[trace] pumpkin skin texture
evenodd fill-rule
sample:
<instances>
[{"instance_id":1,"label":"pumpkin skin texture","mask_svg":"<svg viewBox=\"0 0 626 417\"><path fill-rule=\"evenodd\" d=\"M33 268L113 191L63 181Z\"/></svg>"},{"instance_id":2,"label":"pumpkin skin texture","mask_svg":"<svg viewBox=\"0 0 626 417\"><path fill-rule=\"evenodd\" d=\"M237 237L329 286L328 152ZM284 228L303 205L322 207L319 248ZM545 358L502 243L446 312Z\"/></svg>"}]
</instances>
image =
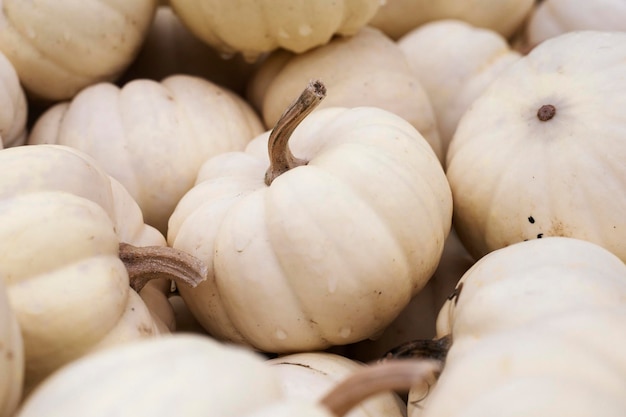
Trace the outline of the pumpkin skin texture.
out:
<instances>
[{"instance_id":1,"label":"pumpkin skin texture","mask_svg":"<svg viewBox=\"0 0 626 417\"><path fill-rule=\"evenodd\" d=\"M398 39L412 30L424 24L438 20L453 19L465 21L475 26L493 30L508 38L522 25L525 18L532 8L535 0L501 0L497 1L485 0L468 2L464 0L386 0L369 24L374 27L378 28L394 39Z\"/></svg>"},{"instance_id":2,"label":"pumpkin skin texture","mask_svg":"<svg viewBox=\"0 0 626 417\"><path fill-rule=\"evenodd\" d=\"M545 40L568 32L582 30L613 31L626 31L626 4L620 0L596 0L579 3L575 0L545 0L538 5L530 16L526 28L526 35L528 43L532 46L539 44Z\"/></svg>"},{"instance_id":3,"label":"pumpkin skin texture","mask_svg":"<svg viewBox=\"0 0 626 417\"><path fill-rule=\"evenodd\" d=\"M232 90L239 94L244 94L246 84L256 65L245 61L242 56L234 56L228 59L223 58L216 50L194 36L182 23L169 6L160 6L157 10L156 15L140 51L135 60L117 83L119 86L138 78L147 78L159 81L168 76L176 74L183 74L199 76Z\"/></svg>"},{"instance_id":4,"label":"pumpkin skin texture","mask_svg":"<svg viewBox=\"0 0 626 417\"><path fill-rule=\"evenodd\" d=\"M42 100L52 101L69 99L81 89L96 82L114 79L121 74L134 58L144 39L157 7L157 0L139 0L130 2L114 0L97 0L62 2L50 0L41 0L33 3L16 0L3 0L0 18L0 49L14 65L21 81L29 95Z\"/></svg>"},{"instance_id":5,"label":"pumpkin skin texture","mask_svg":"<svg viewBox=\"0 0 626 417\"><path fill-rule=\"evenodd\" d=\"M145 79L131 81L121 88L109 83L102 83L85 88L70 102L56 105L38 119L28 139L29 144L53 143L74 147L92 156L107 173L118 180L130 193L141 208L146 222L165 234L168 219L181 196L192 186L199 167L204 160L221 152L240 150L254 137L263 131L262 124L252 109L243 99L226 89L201 78L183 75L174 75L159 82Z\"/></svg>"},{"instance_id":6,"label":"pumpkin skin texture","mask_svg":"<svg viewBox=\"0 0 626 417\"><path fill-rule=\"evenodd\" d=\"M0 275L7 286L8 297L22 331L25 353L25 392L29 392L48 375L61 366L93 350L139 338L155 336L159 333L149 310L138 294L130 289L128 273L118 255L119 241L109 216L99 205L87 199L68 193L42 190L0 199Z\"/></svg>"},{"instance_id":7,"label":"pumpkin skin texture","mask_svg":"<svg viewBox=\"0 0 626 417\"><path fill-rule=\"evenodd\" d=\"M262 1L240 0L171 0L170 5L181 20L198 38L225 54L241 53L249 60L255 60L259 55L279 48L298 53L326 44L333 35L349 36L354 34L372 18L380 6L379 0L341 0L337 1L321 0L314 2L286 0L268 0Z\"/></svg>"},{"instance_id":8,"label":"pumpkin skin texture","mask_svg":"<svg viewBox=\"0 0 626 417\"><path fill-rule=\"evenodd\" d=\"M511 49L506 39L496 32L488 29L480 28L459 20L440 20L424 24L401 37L397 43L406 56L410 66L427 93L434 110L439 130L444 156L459 120L471 104L500 73L504 69L520 58L521 54Z\"/></svg>"},{"instance_id":9,"label":"pumpkin skin texture","mask_svg":"<svg viewBox=\"0 0 626 417\"><path fill-rule=\"evenodd\" d=\"M0 148L21 145L25 142L27 133L26 126L28 111L26 96L14 67L4 54L0 53L0 106L3 110L0 114Z\"/></svg>"},{"instance_id":10,"label":"pumpkin skin texture","mask_svg":"<svg viewBox=\"0 0 626 417\"><path fill-rule=\"evenodd\" d=\"M208 160L200 170L196 184L180 201L170 219L167 238L170 245L195 255L209 266L209 278L192 291L181 288L180 292L192 313L209 332L217 337L249 344L261 350L276 352L316 350L361 340L379 332L392 321L434 273L450 228L452 201L443 170L431 147L410 124L398 116L378 108L320 108L303 120L291 137L290 146L296 156L309 162L278 176L268 187L263 179L269 165L267 132L251 141L244 152L224 153Z\"/></svg>"},{"instance_id":11,"label":"pumpkin skin texture","mask_svg":"<svg viewBox=\"0 0 626 417\"><path fill-rule=\"evenodd\" d=\"M437 321L438 336L450 335L453 339L444 370L431 393L424 400L424 393L412 391L409 395L409 413L410 417L474 415L495 415L496 410L506 415L515 416L530 408L536 416L549 416L555 405L568 402L573 397L591 400L623 409L626 405L623 398L626 363L622 353L626 347L626 310L623 303L626 298L626 265L610 251L590 242L566 237L549 237L518 243L495 251L478 260L462 277L453 296L444 304ZM503 412L497 396L526 385L529 390L516 400L507 395L513 401ZM577 404L586 412L578 415L595 415L587 400ZM570 392L549 403L546 399L545 393ZM460 401L449 402L451 395ZM471 378L473 384L467 384L467 378Z\"/></svg>"},{"instance_id":12,"label":"pumpkin skin texture","mask_svg":"<svg viewBox=\"0 0 626 417\"><path fill-rule=\"evenodd\" d=\"M207 337L180 334L132 343L89 355L69 364L47 380L26 400L16 417L24 417L45 415L52 417L104 416L153 417L178 415L192 417L209 416L240 417L278 401L282 396L278 378L263 358L246 349L223 345ZM76 395L77 390L81 390L81 395Z\"/></svg>"},{"instance_id":13,"label":"pumpkin skin texture","mask_svg":"<svg viewBox=\"0 0 626 417\"><path fill-rule=\"evenodd\" d=\"M447 176L454 195L455 208L454 219L455 228L470 253L478 258L489 252L523 240L551 236L567 236L588 240L604 247L626 261L626 242L624 238L626 211L626 145L622 131L621 109L626 106L626 32L570 32L546 41L503 71L473 104L460 121L447 153Z\"/></svg>"},{"instance_id":14,"label":"pumpkin skin texture","mask_svg":"<svg viewBox=\"0 0 626 417\"><path fill-rule=\"evenodd\" d=\"M410 67L398 45L377 29L366 27L352 37L335 39L323 46L302 54L290 54L284 51L278 51L268 56L253 75L248 86L248 100L259 110L268 129L274 126L293 97L297 96L303 86L311 79L319 79L327 86L329 94L318 108L371 106L378 107L395 113L407 120L424 136L439 158L443 159L442 148L435 115L429 97Z\"/></svg>"},{"instance_id":15,"label":"pumpkin skin texture","mask_svg":"<svg viewBox=\"0 0 626 417\"><path fill-rule=\"evenodd\" d=\"M269 360L268 363L274 367L279 375L286 398L296 400L304 400L310 402L318 401L336 385L351 374L367 365L361 363L340 355L323 352L307 352L305 353L296 353ZM376 395L362 402L345 416L347 417L400 417L404 415L405 406L397 395L387 392Z\"/></svg>"},{"instance_id":16,"label":"pumpkin skin texture","mask_svg":"<svg viewBox=\"0 0 626 417\"><path fill-rule=\"evenodd\" d=\"M10 305L3 280L0 280L0 417L8 417L12 416L20 401L22 394L22 387L24 376L24 354L23 341L17 320Z\"/></svg>"}]
</instances>

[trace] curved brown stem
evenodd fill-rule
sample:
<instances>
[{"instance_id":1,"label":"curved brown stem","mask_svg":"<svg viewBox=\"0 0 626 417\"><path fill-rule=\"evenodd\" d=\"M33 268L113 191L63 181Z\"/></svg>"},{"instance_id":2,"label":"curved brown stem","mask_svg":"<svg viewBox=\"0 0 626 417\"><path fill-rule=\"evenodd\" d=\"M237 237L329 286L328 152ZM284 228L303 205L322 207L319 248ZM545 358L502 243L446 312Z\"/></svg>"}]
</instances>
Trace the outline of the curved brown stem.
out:
<instances>
[{"instance_id":1,"label":"curved brown stem","mask_svg":"<svg viewBox=\"0 0 626 417\"><path fill-rule=\"evenodd\" d=\"M326 95L326 88L322 82L318 80L312 80L301 94L287 109L281 116L270 134L268 146L270 165L265 175L265 183L269 186L275 178L287 171L298 166L306 165L307 161L295 157L291 152L288 145L289 139L293 132L306 116L311 113Z\"/></svg>"},{"instance_id":2,"label":"curved brown stem","mask_svg":"<svg viewBox=\"0 0 626 417\"><path fill-rule=\"evenodd\" d=\"M157 246L138 247L125 243L119 243L119 257L124 263L129 275L131 288L138 292L152 279L164 279L173 280L176 284L194 287L207 278L208 268L202 261L188 253L174 248Z\"/></svg>"},{"instance_id":3,"label":"curved brown stem","mask_svg":"<svg viewBox=\"0 0 626 417\"><path fill-rule=\"evenodd\" d=\"M406 391L419 384L426 383L430 384L434 383L442 367L440 362L432 360L422 360L396 359L369 365L355 372L338 384L320 400L320 404L327 408L334 416L339 417L343 416L355 406L369 397L383 392L399 390Z\"/></svg>"}]
</instances>

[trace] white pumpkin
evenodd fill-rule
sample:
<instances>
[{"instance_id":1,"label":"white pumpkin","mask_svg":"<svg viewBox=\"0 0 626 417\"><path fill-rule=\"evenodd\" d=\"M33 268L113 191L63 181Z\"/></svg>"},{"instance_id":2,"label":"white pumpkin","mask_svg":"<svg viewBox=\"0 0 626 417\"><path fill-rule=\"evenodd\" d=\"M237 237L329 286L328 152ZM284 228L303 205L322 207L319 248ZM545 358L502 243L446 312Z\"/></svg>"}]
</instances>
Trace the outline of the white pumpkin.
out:
<instances>
[{"instance_id":1,"label":"white pumpkin","mask_svg":"<svg viewBox=\"0 0 626 417\"><path fill-rule=\"evenodd\" d=\"M19 0L2 0L0 18L0 49L14 66L25 89L31 96L48 101L69 99L81 89L99 81L112 80L121 74L134 58L144 39L157 7L157 0L137 0L126 2L107 0L86 0L78 2L68 2L49 0L26 2Z\"/></svg>"},{"instance_id":2,"label":"white pumpkin","mask_svg":"<svg viewBox=\"0 0 626 417\"><path fill-rule=\"evenodd\" d=\"M170 0L170 5L186 26L200 39L224 53L241 53L249 60L255 60L259 55L279 48L299 53L327 43L334 35L349 36L354 34L372 18L380 6L380 0L318 0L314 2L299 2L295 3L291 0L266 0L262 1L250 0L235 2L228 0Z\"/></svg>"},{"instance_id":3,"label":"white pumpkin","mask_svg":"<svg viewBox=\"0 0 626 417\"><path fill-rule=\"evenodd\" d=\"M28 139L29 144L53 143L74 147L92 156L107 173L116 179L128 190L140 207L146 222L165 234L168 219L181 196L192 186L200 165L208 158L222 152L240 150L255 136L264 130L258 117L247 103L233 92L199 77L173 75L160 82L146 79L134 80L120 88L110 83L100 83L82 90L72 101L58 104L50 109L38 119Z\"/></svg>"},{"instance_id":4,"label":"white pumpkin","mask_svg":"<svg viewBox=\"0 0 626 417\"><path fill-rule=\"evenodd\" d=\"M426 23L446 19L455 19L464 21L475 26L493 30L508 38L521 26L534 4L534 0L476 0L472 1L462 0L382 0L382 5L369 24L382 30L392 38L397 39L414 29Z\"/></svg>"},{"instance_id":5,"label":"white pumpkin","mask_svg":"<svg viewBox=\"0 0 626 417\"><path fill-rule=\"evenodd\" d=\"M300 400L315 402L320 400L340 382L357 371L368 365L356 361L340 355L324 352L306 352L281 356L267 361L277 371L285 397L289 399ZM406 404L393 392L384 392L362 402L348 413L345 417L401 417L405 415Z\"/></svg>"},{"instance_id":6,"label":"white pumpkin","mask_svg":"<svg viewBox=\"0 0 626 417\"><path fill-rule=\"evenodd\" d=\"M352 37L334 39L325 45L304 53L296 54L280 51L271 54L261 63L249 82L247 98L262 115L265 125L269 129L275 125L285 109L300 92L303 86L311 79L320 79L329 90L327 98L320 104L320 108L371 106L388 110L406 119L424 136L439 158L443 160L442 147L435 114L427 93L410 67L404 54L397 44L377 29L366 27Z\"/></svg>"},{"instance_id":7,"label":"white pumpkin","mask_svg":"<svg viewBox=\"0 0 626 417\"><path fill-rule=\"evenodd\" d=\"M447 177L453 192L455 206L454 219L455 229L470 253L478 258L493 250L524 240L552 236L570 236L591 241L609 249L626 262L626 192L626 142L622 133L626 128L626 121L621 115L626 101L626 32L605 32L583 31L568 33L544 42L506 69L473 103L461 119L447 152Z\"/></svg>"},{"instance_id":8,"label":"white pumpkin","mask_svg":"<svg viewBox=\"0 0 626 417\"><path fill-rule=\"evenodd\" d=\"M295 110L302 101L302 97L286 113L276 129L254 139L244 152L224 153L208 160L200 171L196 185L181 199L170 219L167 238L171 246L191 253L209 265L209 279L191 291L181 288L181 294L197 320L214 336L252 345L262 350L277 352L312 350L358 341L378 333L393 320L434 273L450 229L451 201L448 184L438 159L426 141L409 123L393 113L377 108L327 108L314 111L293 131L304 116ZM276 170L287 156L289 170ZM272 154L271 169L268 154L268 143ZM289 147L297 157L291 161Z\"/></svg>"},{"instance_id":9,"label":"white pumpkin","mask_svg":"<svg viewBox=\"0 0 626 417\"><path fill-rule=\"evenodd\" d=\"M626 3L621 0L589 0L582 2L575 0L543 0L531 14L525 29L526 38L529 45L534 46L548 39L568 32L582 30L615 31L626 31Z\"/></svg>"},{"instance_id":10,"label":"white pumpkin","mask_svg":"<svg viewBox=\"0 0 626 417\"><path fill-rule=\"evenodd\" d=\"M24 350L23 341L20 328L8 298L4 281L0 278L0 417L11 417L14 413L22 397L25 365L24 360Z\"/></svg>"},{"instance_id":11,"label":"white pumpkin","mask_svg":"<svg viewBox=\"0 0 626 417\"><path fill-rule=\"evenodd\" d=\"M26 96L14 67L4 54L0 52L0 108L2 108L2 112L0 112L0 148L21 145L25 142L27 133L26 130L28 111Z\"/></svg>"},{"instance_id":12,"label":"white pumpkin","mask_svg":"<svg viewBox=\"0 0 626 417\"><path fill-rule=\"evenodd\" d=\"M500 73L504 69L520 58L521 54L512 50L504 37L492 30L478 27L460 20L446 19L424 24L404 35L396 42L405 55L410 66L429 96L436 118L444 156L452 138L459 120L471 104Z\"/></svg>"}]
</instances>

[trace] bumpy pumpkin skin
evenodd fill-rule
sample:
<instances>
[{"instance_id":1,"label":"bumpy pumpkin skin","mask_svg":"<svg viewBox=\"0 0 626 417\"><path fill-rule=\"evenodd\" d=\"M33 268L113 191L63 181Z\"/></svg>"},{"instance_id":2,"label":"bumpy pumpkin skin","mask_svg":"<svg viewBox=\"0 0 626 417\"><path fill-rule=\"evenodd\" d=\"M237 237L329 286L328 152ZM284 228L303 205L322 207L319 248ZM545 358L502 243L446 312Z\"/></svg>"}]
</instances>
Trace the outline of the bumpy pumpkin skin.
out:
<instances>
[{"instance_id":1,"label":"bumpy pumpkin skin","mask_svg":"<svg viewBox=\"0 0 626 417\"><path fill-rule=\"evenodd\" d=\"M229 90L199 77L174 75L159 82L147 79L133 80L120 88L110 83L102 83L85 88L72 101L56 105L38 119L28 139L29 144L54 143L73 147L92 156L107 173L124 185L141 208L146 222L165 234L168 219L181 196L192 186L199 166L208 158L222 152L241 150L254 137L264 130L258 116L244 100Z\"/></svg>"},{"instance_id":2,"label":"bumpy pumpkin skin","mask_svg":"<svg viewBox=\"0 0 626 417\"><path fill-rule=\"evenodd\" d=\"M37 98L50 101L69 99L81 89L96 82L113 79L120 75L134 58L144 39L157 7L157 0L120 1L116 0L93 0L66 2L48 0L33 2L24 2L20 0L4 0L0 3L2 11L0 15L0 49L14 65L21 81L29 94Z\"/></svg>"},{"instance_id":3,"label":"bumpy pumpkin skin","mask_svg":"<svg viewBox=\"0 0 626 417\"><path fill-rule=\"evenodd\" d=\"M534 0L501 0L497 1L487 0L474 1L458 0L386 0L369 24L380 29L393 39L398 39L415 28L429 22L446 19L455 19L462 20L476 26L493 30L506 37L511 36L521 25L534 4Z\"/></svg>"},{"instance_id":4,"label":"bumpy pumpkin skin","mask_svg":"<svg viewBox=\"0 0 626 417\"><path fill-rule=\"evenodd\" d=\"M27 133L26 126L28 111L25 93L21 85L14 67L4 54L0 53L0 106L3 110L0 113L0 148L20 145L25 142Z\"/></svg>"},{"instance_id":5,"label":"bumpy pumpkin skin","mask_svg":"<svg viewBox=\"0 0 626 417\"><path fill-rule=\"evenodd\" d=\"M275 403L282 398L279 379L262 357L246 349L220 344L205 336L189 335L170 335L165 337L133 343L92 354L68 365L42 384L27 400L16 417L46 416L55 417L76 417L83 416L102 417L115 415L122 417L161 417L177 415L192 417L221 416L243 416ZM82 395L75 395L79 389Z\"/></svg>"},{"instance_id":6,"label":"bumpy pumpkin skin","mask_svg":"<svg viewBox=\"0 0 626 417\"><path fill-rule=\"evenodd\" d=\"M436 118L442 146L444 156L460 119L471 104L498 75L513 62L520 58L521 54L512 50L504 37L492 30L477 27L463 21L448 19L424 24L401 37L397 42L407 59L408 63L429 96Z\"/></svg>"},{"instance_id":7,"label":"bumpy pumpkin skin","mask_svg":"<svg viewBox=\"0 0 626 417\"><path fill-rule=\"evenodd\" d=\"M453 192L455 205L454 221L456 230L470 253L478 258L493 250L524 240L552 236L566 236L589 240L608 249L626 261L626 242L624 238L626 211L626 144L623 133L626 126L621 115L626 103L626 33L582 31L565 34L544 42L504 70L501 74L470 107L460 121L447 153L447 176Z\"/></svg>"},{"instance_id":8,"label":"bumpy pumpkin skin","mask_svg":"<svg viewBox=\"0 0 626 417\"><path fill-rule=\"evenodd\" d=\"M580 2L573 0L544 0L538 5L530 16L526 28L527 41L532 47L545 40L571 31L582 30L615 31L626 31L626 4L620 0L599 0Z\"/></svg>"},{"instance_id":9,"label":"bumpy pumpkin skin","mask_svg":"<svg viewBox=\"0 0 626 417\"><path fill-rule=\"evenodd\" d=\"M48 375L61 366L93 350L139 338L157 336L158 330L150 312L137 293L130 289L128 273L118 254L119 241L114 226L106 212L93 201L68 193L42 190L0 199L0 275L7 286L8 296L23 335L26 361L25 391L28 392Z\"/></svg>"},{"instance_id":10,"label":"bumpy pumpkin skin","mask_svg":"<svg viewBox=\"0 0 626 417\"><path fill-rule=\"evenodd\" d=\"M241 53L250 60L254 60L262 53L272 51L279 48L299 53L327 43L333 35L353 35L373 17L380 5L380 0L320 0L313 2L309 1L279 0L200 0L171 0L170 5L186 26L199 38L226 54Z\"/></svg>"},{"instance_id":11,"label":"bumpy pumpkin skin","mask_svg":"<svg viewBox=\"0 0 626 417\"><path fill-rule=\"evenodd\" d=\"M436 269L450 225L452 202L443 170L431 147L407 121L381 108L330 108L317 110L301 123L289 140L293 154L310 162L278 176L268 187L263 180L268 165L267 133L253 140L244 152L222 154L207 161L199 172L197 183L180 201L169 222L168 241L171 246L187 251L209 264L209 278L192 291L181 288L181 294L195 317L211 334L273 352L312 350L358 341L378 333L396 317L413 295L423 287Z\"/></svg>"},{"instance_id":12,"label":"bumpy pumpkin skin","mask_svg":"<svg viewBox=\"0 0 626 417\"><path fill-rule=\"evenodd\" d=\"M352 37L335 39L323 46L302 54L290 54L284 51L277 51L266 58L252 77L248 87L248 100L259 110L268 129L272 128L292 99L298 95L304 85L311 79L320 79L330 91L318 108L372 106L393 112L411 123L429 143L439 158L443 160L442 147L435 114L427 93L412 70L399 46L377 29L366 27Z\"/></svg>"},{"instance_id":13,"label":"bumpy pumpkin skin","mask_svg":"<svg viewBox=\"0 0 626 417\"><path fill-rule=\"evenodd\" d=\"M4 281L0 279L0 417L11 417L16 409L22 397L24 374L24 352L23 341L18 323L9 302Z\"/></svg>"}]
</instances>

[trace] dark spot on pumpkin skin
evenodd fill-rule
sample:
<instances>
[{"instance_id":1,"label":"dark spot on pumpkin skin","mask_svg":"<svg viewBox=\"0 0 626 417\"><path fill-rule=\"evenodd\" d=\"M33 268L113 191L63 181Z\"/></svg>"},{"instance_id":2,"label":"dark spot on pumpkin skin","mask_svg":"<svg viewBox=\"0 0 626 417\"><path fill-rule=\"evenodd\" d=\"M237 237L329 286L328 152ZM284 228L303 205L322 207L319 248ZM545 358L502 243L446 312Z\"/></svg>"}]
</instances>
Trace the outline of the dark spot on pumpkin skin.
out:
<instances>
[{"instance_id":1,"label":"dark spot on pumpkin skin","mask_svg":"<svg viewBox=\"0 0 626 417\"><path fill-rule=\"evenodd\" d=\"M458 302L458 299L462 290L463 286L463 282L460 282L450 295L449 295L447 299L449 300L453 300L454 298L454 302L455 306Z\"/></svg>"},{"instance_id":2,"label":"dark spot on pumpkin skin","mask_svg":"<svg viewBox=\"0 0 626 417\"><path fill-rule=\"evenodd\" d=\"M529 216L528 219L529 223L534 224L535 222L535 218L534 220L533 216Z\"/></svg>"},{"instance_id":3,"label":"dark spot on pumpkin skin","mask_svg":"<svg viewBox=\"0 0 626 417\"><path fill-rule=\"evenodd\" d=\"M540 121L545 121L543 122L550 120L554 117L556 113L556 109L553 105L549 104L541 106L537 112L537 116Z\"/></svg>"},{"instance_id":4,"label":"dark spot on pumpkin skin","mask_svg":"<svg viewBox=\"0 0 626 417\"><path fill-rule=\"evenodd\" d=\"M543 233L539 233L537 236L538 240L539 239L543 237Z\"/></svg>"}]
</instances>

